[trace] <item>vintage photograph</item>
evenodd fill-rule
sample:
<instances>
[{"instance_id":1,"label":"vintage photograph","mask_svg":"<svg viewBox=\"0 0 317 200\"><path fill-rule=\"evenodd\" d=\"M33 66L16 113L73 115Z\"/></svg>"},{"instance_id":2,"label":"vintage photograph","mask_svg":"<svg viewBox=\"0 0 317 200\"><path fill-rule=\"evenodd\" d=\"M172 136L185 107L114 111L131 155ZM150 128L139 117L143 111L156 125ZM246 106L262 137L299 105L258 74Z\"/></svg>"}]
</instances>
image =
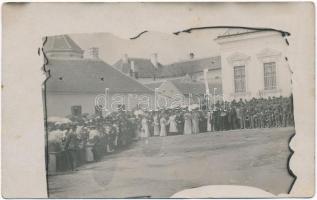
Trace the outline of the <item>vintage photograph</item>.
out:
<instances>
[{"instance_id":1,"label":"vintage photograph","mask_svg":"<svg viewBox=\"0 0 317 200\"><path fill-rule=\"evenodd\" d=\"M110 32L53 35L43 37L44 67L47 77L43 85L46 132L46 161L48 192L49 198L167 198L178 196L182 191L210 185L234 185L255 187L274 195L290 193L296 178L289 166L289 160L293 153L288 143L295 134L292 83L292 69L288 62L288 38L291 34L284 30L266 28L236 27L206 27L190 29L169 34L156 31L145 31L131 38L122 38Z\"/></svg>"}]
</instances>

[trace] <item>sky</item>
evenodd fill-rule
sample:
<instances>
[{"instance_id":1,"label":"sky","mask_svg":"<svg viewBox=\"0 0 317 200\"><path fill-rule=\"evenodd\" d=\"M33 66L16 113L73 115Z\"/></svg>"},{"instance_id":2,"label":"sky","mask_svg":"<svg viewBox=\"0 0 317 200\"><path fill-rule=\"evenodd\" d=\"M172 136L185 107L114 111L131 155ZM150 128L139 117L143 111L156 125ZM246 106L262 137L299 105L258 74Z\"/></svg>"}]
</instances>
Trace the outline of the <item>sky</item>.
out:
<instances>
[{"instance_id":1,"label":"sky","mask_svg":"<svg viewBox=\"0 0 317 200\"><path fill-rule=\"evenodd\" d=\"M305 28L313 19L309 20L307 12L314 9L308 9L309 3L305 4L289 3L243 3L209 3L193 4L189 3L177 4L170 3L166 4L162 3L152 4L139 3L141 4L108 4L97 7L94 6L86 7L84 14L75 12L73 17L79 18L87 23L83 26L74 26L72 32L67 31L63 32L60 31L55 34L68 33L91 33L89 34L72 34L71 37L84 49L95 46L100 48L100 58L112 65L126 53L130 56L147 58L153 53L158 53L158 59L162 64L166 64L188 58L188 54L191 52L195 53L196 58L220 55L219 46L214 41L218 34L224 33L226 29L196 31L190 34L183 33L178 36L172 35L173 32L193 27L226 25L231 26L242 26L251 27L274 28L290 32L293 35L288 39L292 43L293 39L298 40L298 35L307 33L299 31ZM150 30L150 32L143 35L134 41L127 38L133 37L145 30ZM305 15L306 23L298 23L298 16L303 16ZM65 23L71 20L65 15ZM67 30L68 27L63 27L63 30Z\"/></svg>"},{"instance_id":2,"label":"sky","mask_svg":"<svg viewBox=\"0 0 317 200\"><path fill-rule=\"evenodd\" d=\"M71 34L70 37L84 50L93 47L99 48L99 57L106 62L110 64L113 64L120 59L126 54L130 57L149 58L155 53L157 54L159 63L166 64L189 59L189 53L194 53L195 58L202 58L216 56L220 55L220 46L213 40L219 35L224 33L227 29L214 29L212 30L204 30L194 31L190 34L186 33L182 33L178 35L171 34L154 31L150 31L141 35L139 38L132 40L119 37L111 33L101 33L79 34Z\"/></svg>"}]
</instances>

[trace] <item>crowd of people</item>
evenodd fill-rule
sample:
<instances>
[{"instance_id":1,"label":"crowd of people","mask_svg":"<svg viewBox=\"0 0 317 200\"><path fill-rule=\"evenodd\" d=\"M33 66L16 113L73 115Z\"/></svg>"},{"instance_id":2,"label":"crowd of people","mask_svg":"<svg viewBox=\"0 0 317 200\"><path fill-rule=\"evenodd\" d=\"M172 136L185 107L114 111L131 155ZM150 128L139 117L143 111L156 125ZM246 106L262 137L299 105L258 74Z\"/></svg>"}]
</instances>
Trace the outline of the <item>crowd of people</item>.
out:
<instances>
[{"instance_id":1,"label":"crowd of people","mask_svg":"<svg viewBox=\"0 0 317 200\"><path fill-rule=\"evenodd\" d=\"M48 123L48 153L54 153L58 152L57 165L57 170L76 170L76 167L83 163L87 162L98 161L106 154L112 153L128 146L132 141L153 136L186 135L197 134L203 132L209 132L240 129L265 128L294 126L293 109L292 97L271 97L255 99L226 102L218 102L207 109L206 107L193 109L180 107L171 109L163 109L156 111L143 111L139 110L131 111L122 111L112 112L104 118L101 114L89 119L86 115L78 116L74 116L70 119L70 123Z\"/></svg>"},{"instance_id":2,"label":"crowd of people","mask_svg":"<svg viewBox=\"0 0 317 200\"><path fill-rule=\"evenodd\" d=\"M130 114L123 112L114 112L106 117L102 117L101 115L96 115L88 117L88 115L74 116L70 117L70 120L65 122L52 122L48 121L48 147L47 145L48 154L54 154L56 157L56 171L75 170L80 165L89 162L98 161L106 154L112 153L129 145L133 140L135 136L136 124L136 119L132 113Z\"/></svg>"}]
</instances>

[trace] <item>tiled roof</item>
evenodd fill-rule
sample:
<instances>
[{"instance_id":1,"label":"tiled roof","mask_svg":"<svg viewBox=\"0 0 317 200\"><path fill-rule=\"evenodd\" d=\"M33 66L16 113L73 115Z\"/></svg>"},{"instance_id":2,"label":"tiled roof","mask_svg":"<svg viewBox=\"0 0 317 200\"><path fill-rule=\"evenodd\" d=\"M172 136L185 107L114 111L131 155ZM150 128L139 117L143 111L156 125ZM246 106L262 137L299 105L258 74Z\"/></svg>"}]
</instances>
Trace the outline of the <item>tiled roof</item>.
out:
<instances>
[{"instance_id":1,"label":"tiled roof","mask_svg":"<svg viewBox=\"0 0 317 200\"><path fill-rule=\"evenodd\" d=\"M173 63L164 67L162 73L161 72L161 77L167 77L184 76L187 74L191 74L199 72L203 72L202 71L207 68L210 69L221 69L221 57L219 56L215 56L217 57L213 57L200 59L189 60L180 62Z\"/></svg>"},{"instance_id":2,"label":"tiled roof","mask_svg":"<svg viewBox=\"0 0 317 200\"><path fill-rule=\"evenodd\" d=\"M205 84L201 82L192 82L176 80L171 80L171 81L178 89L181 92L185 95L191 94L196 95L200 95L205 94L206 91ZM213 94L213 88L217 88L217 90L216 94L221 94L222 92L222 88L221 84L209 84L208 86L211 94Z\"/></svg>"},{"instance_id":3,"label":"tiled roof","mask_svg":"<svg viewBox=\"0 0 317 200\"><path fill-rule=\"evenodd\" d=\"M155 88L159 88L164 82L162 81L160 82L156 82L148 83L144 83L144 85L154 90Z\"/></svg>"},{"instance_id":4,"label":"tiled roof","mask_svg":"<svg viewBox=\"0 0 317 200\"><path fill-rule=\"evenodd\" d=\"M152 63L150 59L138 58L130 58L129 57L128 62L125 62L121 59L114 64L113 66L117 69L121 71L126 74L129 74L130 72L131 61L135 62L134 63L135 71L138 72L138 77L141 78L151 78L155 76L155 77L159 77L162 71L163 67L159 62L157 69Z\"/></svg>"},{"instance_id":5,"label":"tiled roof","mask_svg":"<svg viewBox=\"0 0 317 200\"><path fill-rule=\"evenodd\" d=\"M51 76L46 83L47 91L52 92L68 92L91 93L104 93L105 88L109 88L109 92L118 93L153 93L153 91L135 80L122 73L106 63L100 60L82 59L65 60L59 59L49 59L49 63L47 66L49 67Z\"/></svg>"},{"instance_id":6,"label":"tiled roof","mask_svg":"<svg viewBox=\"0 0 317 200\"><path fill-rule=\"evenodd\" d=\"M84 52L71 38L67 35L60 35L58 36L51 36L47 37L47 40L44 46L44 50L46 53L49 52L70 52L82 53Z\"/></svg>"}]
</instances>

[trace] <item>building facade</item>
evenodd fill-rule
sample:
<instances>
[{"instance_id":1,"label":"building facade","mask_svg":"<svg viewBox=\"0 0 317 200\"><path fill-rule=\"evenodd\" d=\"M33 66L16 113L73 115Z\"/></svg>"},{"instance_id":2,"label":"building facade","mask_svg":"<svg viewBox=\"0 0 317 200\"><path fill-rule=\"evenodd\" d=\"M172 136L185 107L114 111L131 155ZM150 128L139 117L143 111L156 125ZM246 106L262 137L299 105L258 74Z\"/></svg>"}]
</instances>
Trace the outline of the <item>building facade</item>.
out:
<instances>
[{"instance_id":1,"label":"building facade","mask_svg":"<svg viewBox=\"0 0 317 200\"><path fill-rule=\"evenodd\" d=\"M292 92L291 89L291 71L288 64L287 64L285 52L287 45L280 32L266 31L250 31L230 29L223 35L219 36L214 40L221 46L222 80L222 84L224 99L229 101L234 99L238 100L240 99L262 98L277 96L290 96Z\"/></svg>"}]
</instances>

